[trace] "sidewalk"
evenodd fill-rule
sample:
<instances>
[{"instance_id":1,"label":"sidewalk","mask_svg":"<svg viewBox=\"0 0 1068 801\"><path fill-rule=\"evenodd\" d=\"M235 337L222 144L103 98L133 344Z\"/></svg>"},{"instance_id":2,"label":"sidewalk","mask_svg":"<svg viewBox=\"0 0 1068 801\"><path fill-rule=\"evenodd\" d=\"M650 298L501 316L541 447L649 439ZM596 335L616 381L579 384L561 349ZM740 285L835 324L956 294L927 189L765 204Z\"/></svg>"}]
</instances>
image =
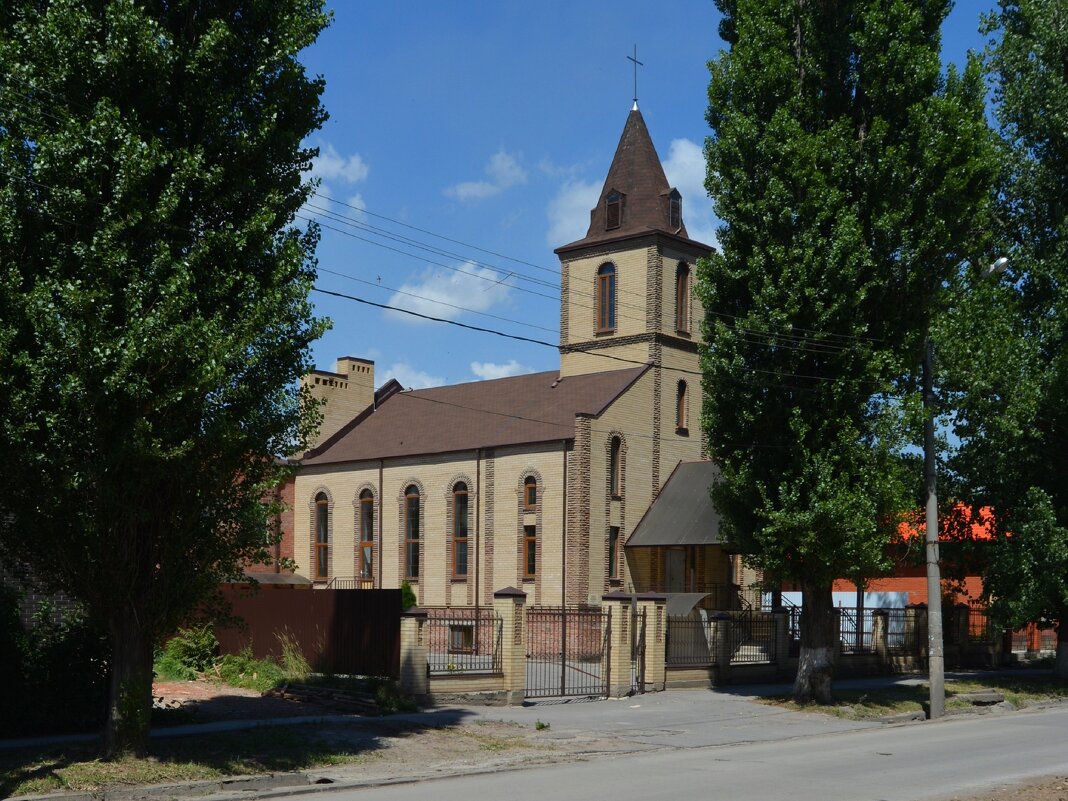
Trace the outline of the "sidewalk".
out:
<instances>
[{"instance_id":1,"label":"sidewalk","mask_svg":"<svg viewBox=\"0 0 1068 801\"><path fill-rule=\"evenodd\" d=\"M410 782L451 775L490 772L542 764L660 750L678 750L786 740L886 726L880 722L847 720L827 715L792 712L758 702L759 697L790 692L790 685L780 684L697 690L675 690L610 700L543 701L519 707L445 707L423 712L374 718L345 715L317 715L248 721L238 720L155 729L153 738L181 737L270 726L342 724L347 737L373 743L373 760L296 772L89 793L62 793L35 797L74 800L194 798L221 801L237 798L271 798L321 790ZM839 690L922 684L923 676L891 676L834 682ZM86 740L82 738L37 738L32 744L54 746ZM988 673L950 673L947 678L992 675ZM13 741L5 741L0 748L12 747ZM510 744L497 750L495 743Z\"/></svg>"}]
</instances>

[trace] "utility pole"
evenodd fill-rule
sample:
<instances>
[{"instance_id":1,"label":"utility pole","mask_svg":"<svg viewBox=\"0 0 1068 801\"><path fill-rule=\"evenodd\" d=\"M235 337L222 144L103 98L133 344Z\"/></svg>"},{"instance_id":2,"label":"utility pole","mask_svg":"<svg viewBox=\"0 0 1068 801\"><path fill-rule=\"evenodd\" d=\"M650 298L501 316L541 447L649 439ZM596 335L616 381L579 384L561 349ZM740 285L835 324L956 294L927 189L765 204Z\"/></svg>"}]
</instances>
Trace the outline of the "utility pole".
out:
<instances>
[{"instance_id":1,"label":"utility pole","mask_svg":"<svg viewBox=\"0 0 1068 801\"><path fill-rule=\"evenodd\" d=\"M928 321L928 332L925 338L922 372L923 407L925 412L923 444L926 498L925 517L925 538L928 608L928 660L930 693L929 698L929 719L943 717L945 704L944 679L944 649L942 604L938 541L939 531L937 492L937 463L935 433L936 406L933 387L934 359L935 344L930 334ZM984 281L1003 272L1009 265L1008 257L1000 257L982 272L978 281Z\"/></svg>"}]
</instances>

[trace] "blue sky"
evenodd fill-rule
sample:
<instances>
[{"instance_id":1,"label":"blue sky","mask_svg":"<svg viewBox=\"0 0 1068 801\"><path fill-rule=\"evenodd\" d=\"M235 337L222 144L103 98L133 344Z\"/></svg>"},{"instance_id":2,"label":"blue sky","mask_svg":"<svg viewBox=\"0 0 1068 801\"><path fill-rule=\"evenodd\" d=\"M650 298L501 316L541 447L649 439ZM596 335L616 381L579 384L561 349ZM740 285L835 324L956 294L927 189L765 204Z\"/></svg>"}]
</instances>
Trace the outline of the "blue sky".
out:
<instances>
[{"instance_id":1,"label":"blue sky","mask_svg":"<svg viewBox=\"0 0 1068 801\"><path fill-rule=\"evenodd\" d=\"M399 3L369 0L333 4L334 22L301 57L311 73L324 76L330 121L310 141L322 149L314 171L323 183L302 214L323 224L317 288L555 344L559 325L559 268L553 249L583 236L632 102L634 73L628 57L637 45L639 104L670 181L684 195L684 218L692 238L712 242L716 223L703 188L707 62L719 52L718 16L712 0L524 2ZM332 318L334 327L312 349L317 367L330 370L343 354L374 359L378 385L391 377L414 388L558 368L556 349L432 322L313 292L317 313ZM961 63L968 49L982 47L978 15L990 4L960 2L944 26L944 60Z\"/></svg>"}]
</instances>

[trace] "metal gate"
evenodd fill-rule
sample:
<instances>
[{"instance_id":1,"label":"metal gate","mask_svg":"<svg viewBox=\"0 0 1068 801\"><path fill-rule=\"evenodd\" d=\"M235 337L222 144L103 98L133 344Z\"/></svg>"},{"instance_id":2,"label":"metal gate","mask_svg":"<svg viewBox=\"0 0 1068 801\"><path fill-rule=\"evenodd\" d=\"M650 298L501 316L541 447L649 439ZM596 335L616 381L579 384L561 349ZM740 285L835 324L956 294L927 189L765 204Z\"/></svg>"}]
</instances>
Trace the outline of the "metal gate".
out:
<instances>
[{"instance_id":1,"label":"metal gate","mask_svg":"<svg viewBox=\"0 0 1068 801\"><path fill-rule=\"evenodd\" d=\"M645 653L646 631L646 609L638 610L632 606L631 617L631 685L632 693L645 693Z\"/></svg>"},{"instance_id":2,"label":"metal gate","mask_svg":"<svg viewBox=\"0 0 1068 801\"><path fill-rule=\"evenodd\" d=\"M606 611L593 608L530 607L526 614L527 626L526 697L607 697L610 678L609 669L610 616Z\"/></svg>"}]
</instances>

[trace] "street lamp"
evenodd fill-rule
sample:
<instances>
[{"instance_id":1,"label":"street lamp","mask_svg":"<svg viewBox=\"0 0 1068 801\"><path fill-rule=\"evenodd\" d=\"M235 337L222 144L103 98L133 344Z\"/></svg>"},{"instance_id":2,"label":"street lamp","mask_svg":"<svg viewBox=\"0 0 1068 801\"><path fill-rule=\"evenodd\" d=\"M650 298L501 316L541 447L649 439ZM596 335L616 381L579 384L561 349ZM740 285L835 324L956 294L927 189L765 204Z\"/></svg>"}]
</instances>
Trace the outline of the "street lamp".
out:
<instances>
[{"instance_id":1,"label":"street lamp","mask_svg":"<svg viewBox=\"0 0 1068 801\"><path fill-rule=\"evenodd\" d=\"M925 339L922 377L923 389L923 404L925 412L923 445L926 494L925 533L928 610L928 651L930 695L929 704L929 719L935 719L944 716L944 653L938 539L939 527L937 497L937 474L935 444L935 408L933 388L934 343L929 331ZM1003 272L1010 262L1003 255L981 272L980 280L986 280Z\"/></svg>"}]
</instances>

